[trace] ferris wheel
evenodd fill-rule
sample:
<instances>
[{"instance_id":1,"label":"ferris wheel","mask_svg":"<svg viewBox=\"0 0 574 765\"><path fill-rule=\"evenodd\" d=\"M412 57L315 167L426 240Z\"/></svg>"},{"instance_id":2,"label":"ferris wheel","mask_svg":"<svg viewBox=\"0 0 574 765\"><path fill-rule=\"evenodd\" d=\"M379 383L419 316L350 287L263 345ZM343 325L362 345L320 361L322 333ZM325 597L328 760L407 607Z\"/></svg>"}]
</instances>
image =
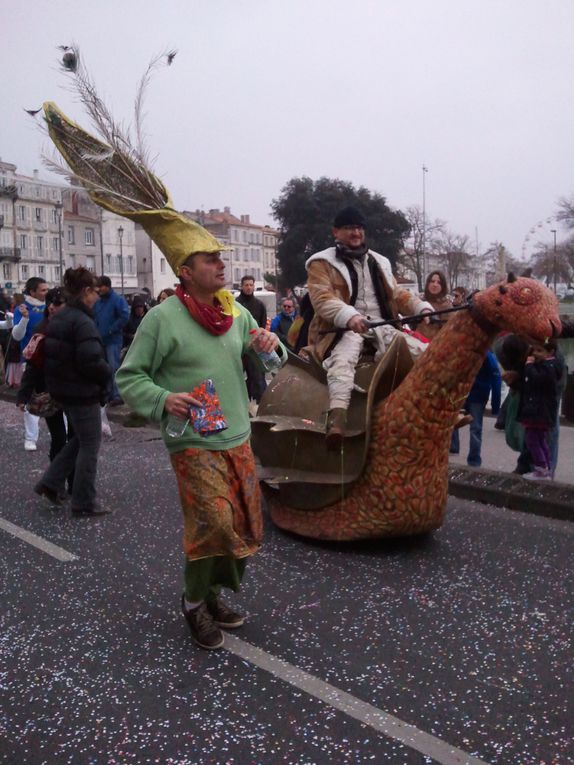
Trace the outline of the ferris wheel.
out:
<instances>
[{"instance_id":1,"label":"ferris wheel","mask_svg":"<svg viewBox=\"0 0 574 765\"><path fill-rule=\"evenodd\" d=\"M521 253L522 260L528 260L539 245L552 242L553 237L553 233L557 228L559 224L557 217L553 215L540 220L530 228L525 236L522 244Z\"/></svg>"}]
</instances>

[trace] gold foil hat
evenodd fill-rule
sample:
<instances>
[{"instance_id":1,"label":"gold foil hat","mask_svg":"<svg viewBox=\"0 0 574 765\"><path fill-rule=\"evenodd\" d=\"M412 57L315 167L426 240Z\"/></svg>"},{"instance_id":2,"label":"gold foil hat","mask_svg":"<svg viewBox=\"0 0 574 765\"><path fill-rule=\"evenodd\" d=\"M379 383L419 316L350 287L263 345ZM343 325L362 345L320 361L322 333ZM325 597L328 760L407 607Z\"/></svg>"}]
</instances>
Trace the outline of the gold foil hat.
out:
<instances>
[{"instance_id":1,"label":"gold foil hat","mask_svg":"<svg viewBox=\"0 0 574 765\"><path fill-rule=\"evenodd\" d=\"M174 210L169 193L163 184L147 167L143 157L125 141L114 140L114 148L91 135L71 120L52 102L45 102L43 107L50 137L72 172L87 191L94 202L104 208L140 224L165 256L174 272L178 274L179 268L189 256L195 253L210 253L222 251L226 247L199 224Z\"/></svg>"}]
</instances>

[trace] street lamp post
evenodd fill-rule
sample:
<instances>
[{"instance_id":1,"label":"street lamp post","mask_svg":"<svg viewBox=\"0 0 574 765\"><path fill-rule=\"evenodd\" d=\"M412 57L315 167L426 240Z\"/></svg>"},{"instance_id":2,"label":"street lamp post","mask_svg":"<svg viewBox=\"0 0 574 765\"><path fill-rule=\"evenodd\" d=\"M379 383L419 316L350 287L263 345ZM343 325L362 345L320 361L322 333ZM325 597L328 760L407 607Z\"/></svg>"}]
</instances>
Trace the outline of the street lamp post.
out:
<instances>
[{"instance_id":1,"label":"street lamp post","mask_svg":"<svg viewBox=\"0 0 574 765\"><path fill-rule=\"evenodd\" d=\"M62 222L63 204L60 200L55 203L56 212L58 220L58 241L59 261L60 283L62 286L63 282L63 259L62 242L63 238L62 233Z\"/></svg>"},{"instance_id":2,"label":"street lamp post","mask_svg":"<svg viewBox=\"0 0 574 765\"><path fill-rule=\"evenodd\" d=\"M425 270L425 279L429 269L426 260L426 173L428 172L428 168L423 163L422 168L422 240L422 253L423 267Z\"/></svg>"},{"instance_id":3,"label":"street lamp post","mask_svg":"<svg viewBox=\"0 0 574 765\"><path fill-rule=\"evenodd\" d=\"M119 239L120 253L120 269L121 289L121 293L124 297L124 279L123 256L123 236L124 230L121 225L117 230Z\"/></svg>"},{"instance_id":4,"label":"street lamp post","mask_svg":"<svg viewBox=\"0 0 574 765\"><path fill-rule=\"evenodd\" d=\"M556 295L557 289L557 253L556 236L557 232L554 228L550 231L553 235L554 240L553 253L553 261L554 283L554 291Z\"/></svg>"}]
</instances>

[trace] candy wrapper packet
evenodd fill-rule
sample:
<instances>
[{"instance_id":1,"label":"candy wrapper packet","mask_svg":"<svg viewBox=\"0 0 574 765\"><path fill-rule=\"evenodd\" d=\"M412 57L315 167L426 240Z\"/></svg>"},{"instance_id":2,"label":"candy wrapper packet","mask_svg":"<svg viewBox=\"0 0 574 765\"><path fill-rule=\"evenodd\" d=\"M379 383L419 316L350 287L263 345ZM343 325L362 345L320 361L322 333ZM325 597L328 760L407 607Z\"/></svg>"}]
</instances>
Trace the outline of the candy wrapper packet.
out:
<instances>
[{"instance_id":1,"label":"candy wrapper packet","mask_svg":"<svg viewBox=\"0 0 574 765\"><path fill-rule=\"evenodd\" d=\"M190 406L189 413L189 417L193 430L204 437L225 430L228 426L220 404L219 398L214 385L213 380L209 378L203 381L190 392L190 395L201 402L201 406Z\"/></svg>"}]
</instances>

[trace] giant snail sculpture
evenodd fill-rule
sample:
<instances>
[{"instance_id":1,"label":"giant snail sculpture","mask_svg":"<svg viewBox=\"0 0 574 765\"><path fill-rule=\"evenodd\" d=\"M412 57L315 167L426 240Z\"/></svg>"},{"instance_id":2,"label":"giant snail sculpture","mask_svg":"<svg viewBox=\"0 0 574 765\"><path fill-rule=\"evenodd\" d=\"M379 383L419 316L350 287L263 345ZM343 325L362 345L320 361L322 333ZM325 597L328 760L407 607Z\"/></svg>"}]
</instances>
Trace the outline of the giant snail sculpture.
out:
<instances>
[{"instance_id":1,"label":"giant snail sculpture","mask_svg":"<svg viewBox=\"0 0 574 765\"><path fill-rule=\"evenodd\" d=\"M504 330L542 341L560 333L557 299L551 291L533 279L509 275L507 279L473 295L466 309L452 316L421 357L413 363L400 332L378 364L367 362L358 366L348 419L349 428L340 453L327 452L324 443L324 423L328 400L325 373L317 363L293 356L273 380L262 398L257 417L253 419L253 448L261 463L260 477L272 521L282 529L305 537L327 540L352 540L421 534L438 529L444 521L448 486L448 455L452 431L474 379L495 336Z\"/></svg>"},{"instance_id":2,"label":"giant snail sculpture","mask_svg":"<svg viewBox=\"0 0 574 765\"><path fill-rule=\"evenodd\" d=\"M448 484L448 451L452 429L491 342L504 329L542 341L561 332L556 295L533 279L509 277L506 281L474 294L468 310L454 315L414 365L400 332L380 362L359 364L349 411L347 434L340 453L327 452L324 442L324 415L328 402L325 372L317 364L292 356L265 392L253 425L253 448L261 463L261 478L271 517L278 527L306 537L330 540L349 540L425 533L440 527L444 518ZM48 133L67 165L48 160L48 165L84 186L95 204L140 224L166 256L175 273L191 252L217 252L224 247L205 228L174 210L167 188L150 170L141 128L144 93L152 71L162 63L172 64L174 51L153 60L141 81L136 100L137 141L134 145L99 97L76 48L65 48L62 64L101 138L91 135L61 112L53 102L44 103L43 114ZM41 110L27 110L34 116Z\"/></svg>"}]
</instances>

